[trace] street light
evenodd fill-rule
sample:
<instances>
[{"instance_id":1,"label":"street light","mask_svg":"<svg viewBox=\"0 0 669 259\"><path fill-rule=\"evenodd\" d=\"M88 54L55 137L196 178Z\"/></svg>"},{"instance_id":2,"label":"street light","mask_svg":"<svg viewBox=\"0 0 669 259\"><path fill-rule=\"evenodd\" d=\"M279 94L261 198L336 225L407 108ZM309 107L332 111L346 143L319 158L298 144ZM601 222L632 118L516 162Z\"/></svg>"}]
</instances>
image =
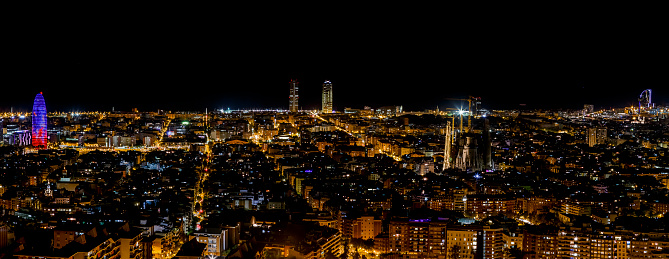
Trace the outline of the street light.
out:
<instances>
[{"instance_id":1,"label":"street light","mask_svg":"<svg viewBox=\"0 0 669 259\"><path fill-rule=\"evenodd\" d=\"M459 108L458 113L460 117L460 132L464 131L463 130L463 128L462 117L465 112L464 110L460 109Z\"/></svg>"}]
</instances>

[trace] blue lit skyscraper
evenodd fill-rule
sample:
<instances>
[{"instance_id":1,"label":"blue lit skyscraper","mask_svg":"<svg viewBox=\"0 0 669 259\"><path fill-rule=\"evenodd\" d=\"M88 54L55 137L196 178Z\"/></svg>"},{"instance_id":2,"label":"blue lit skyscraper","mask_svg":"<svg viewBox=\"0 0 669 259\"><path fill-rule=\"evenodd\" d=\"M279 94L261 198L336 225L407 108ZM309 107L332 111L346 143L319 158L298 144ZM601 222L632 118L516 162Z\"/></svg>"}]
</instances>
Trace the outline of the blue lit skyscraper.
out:
<instances>
[{"instance_id":1,"label":"blue lit skyscraper","mask_svg":"<svg viewBox=\"0 0 669 259\"><path fill-rule=\"evenodd\" d=\"M47 113L44 99L41 92L35 96L32 113L32 143L33 147L43 148L47 148Z\"/></svg>"}]
</instances>

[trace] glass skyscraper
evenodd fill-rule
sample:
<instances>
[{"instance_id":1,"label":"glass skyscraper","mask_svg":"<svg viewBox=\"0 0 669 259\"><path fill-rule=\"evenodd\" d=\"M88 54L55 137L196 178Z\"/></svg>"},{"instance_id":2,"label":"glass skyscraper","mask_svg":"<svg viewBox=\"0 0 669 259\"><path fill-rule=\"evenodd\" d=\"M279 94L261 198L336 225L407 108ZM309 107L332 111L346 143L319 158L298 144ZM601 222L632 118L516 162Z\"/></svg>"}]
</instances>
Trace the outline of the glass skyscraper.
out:
<instances>
[{"instance_id":1,"label":"glass skyscraper","mask_svg":"<svg viewBox=\"0 0 669 259\"><path fill-rule=\"evenodd\" d=\"M298 84L297 80L292 80L289 82L290 86L289 105L289 111L292 112L297 112L299 108L298 107L299 94L298 93Z\"/></svg>"},{"instance_id":2,"label":"glass skyscraper","mask_svg":"<svg viewBox=\"0 0 669 259\"><path fill-rule=\"evenodd\" d=\"M33 147L43 148L47 148L47 113L44 99L41 92L35 96L32 113L32 143Z\"/></svg>"},{"instance_id":3,"label":"glass skyscraper","mask_svg":"<svg viewBox=\"0 0 669 259\"><path fill-rule=\"evenodd\" d=\"M332 84L330 81L326 81L323 83L322 96L322 113L332 113L333 111L332 90Z\"/></svg>"}]
</instances>

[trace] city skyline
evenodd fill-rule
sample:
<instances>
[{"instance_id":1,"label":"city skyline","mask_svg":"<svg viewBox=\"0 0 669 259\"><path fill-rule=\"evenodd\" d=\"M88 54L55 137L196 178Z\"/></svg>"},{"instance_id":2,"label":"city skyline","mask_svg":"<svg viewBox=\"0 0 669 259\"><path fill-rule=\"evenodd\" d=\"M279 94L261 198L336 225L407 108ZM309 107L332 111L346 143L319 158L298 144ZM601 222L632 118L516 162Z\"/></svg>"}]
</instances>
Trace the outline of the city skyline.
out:
<instances>
[{"instance_id":1,"label":"city skyline","mask_svg":"<svg viewBox=\"0 0 669 259\"><path fill-rule=\"evenodd\" d=\"M227 6L212 16L198 9L196 18L157 9L141 13L142 20L119 11L108 17L89 9L86 17L48 10L59 17L24 15L7 19L3 32L3 84L0 103L0 258L104 258L165 259L196 258L377 258L669 258L669 90L665 63L669 57L658 16L643 12L648 19L633 21L627 12L569 7L582 13L525 5L514 13L481 5L468 10L412 4L375 3L373 8L354 6L345 12L329 7L317 10L264 11L261 4L243 10Z\"/></svg>"},{"instance_id":2,"label":"city skyline","mask_svg":"<svg viewBox=\"0 0 669 259\"><path fill-rule=\"evenodd\" d=\"M360 258L358 254L382 258L409 253L417 258L454 257L466 250L474 257L497 258L524 258L542 255L624 258L639 258L647 254L668 256L669 196L667 175L669 115L666 109L652 109L645 103L641 113L612 111L583 115L594 107L586 104L582 110L521 114L510 110L487 113L478 109L478 98L472 100L473 116L460 117L461 113L404 114L399 106L373 110L356 109L343 114L268 111L217 113L158 113L152 112L59 114L48 118L46 148L37 148L30 141L31 118L0 113L3 136L0 146L0 200L3 220L0 224L0 251L25 259L37 257L69 258L90 255L111 258L181 258L186 255L276 258L276 254L314 258L327 253L329 258ZM35 109L38 113L50 99L37 93ZM41 126L32 118L32 132ZM537 245L550 240L551 245Z\"/></svg>"},{"instance_id":3,"label":"city skyline","mask_svg":"<svg viewBox=\"0 0 669 259\"><path fill-rule=\"evenodd\" d=\"M437 106L441 110L465 107L468 103L461 101L454 101L449 99L467 98L469 96L482 97L482 107L491 110L528 110L536 109L557 110L562 109L573 110L582 109L584 104L593 105L595 110L638 106L638 96L644 89L639 89L639 93L635 94L629 89L620 92L628 93L625 97L621 94L604 100L580 98L576 95L561 107L559 103L542 103L540 99L526 98L522 99L505 97L496 98L490 94L476 96L460 93L443 97L435 96L427 96L421 97L426 101L420 104L414 102L388 101L393 99L386 98L380 101L370 101L363 103L340 99L339 95L334 97L333 108L334 112L343 112L345 108L361 109L367 107L374 109L384 106L400 105L408 111L434 110ZM115 102L99 103L80 102L76 103L63 103L63 94L56 91L51 93L47 90L44 96L49 96L50 101L47 107L51 111L61 112L84 111L130 111L138 107L141 111L167 110L172 111L191 111L227 109L239 110L250 109L269 109L290 110L288 103L289 95L282 96L267 97L261 101L245 103L235 100L216 105L213 101L211 105L201 103L197 104L177 105ZM0 105L0 112L30 112L32 104L26 96L35 93L24 90L12 93L18 97L3 101ZM305 89L301 86L300 94L299 110L322 110L322 82L319 89ZM659 106L668 106L666 91L653 89L653 98L652 103ZM573 91L586 93L599 92L610 96L611 92L598 89L593 90L581 88ZM558 100L570 98L562 93L552 93L548 92L544 95L550 95ZM284 82L283 93L288 89ZM337 89L338 93L345 89Z\"/></svg>"}]
</instances>

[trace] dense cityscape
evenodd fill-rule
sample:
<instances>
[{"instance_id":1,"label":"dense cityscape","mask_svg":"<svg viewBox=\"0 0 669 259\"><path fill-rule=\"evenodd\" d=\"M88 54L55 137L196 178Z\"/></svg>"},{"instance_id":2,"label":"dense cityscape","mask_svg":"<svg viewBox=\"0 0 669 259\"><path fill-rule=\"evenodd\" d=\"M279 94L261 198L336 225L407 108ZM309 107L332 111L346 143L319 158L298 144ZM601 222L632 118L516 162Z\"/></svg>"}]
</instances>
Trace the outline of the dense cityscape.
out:
<instances>
[{"instance_id":1,"label":"dense cityscape","mask_svg":"<svg viewBox=\"0 0 669 259\"><path fill-rule=\"evenodd\" d=\"M300 110L299 80L289 80L286 110L246 110L216 109L192 112L162 110L94 111L67 112L49 111L49 95L36 92L32 111L1 113L0 177L0 258L355 258L669 258L669 221L665 216L669 209L669 108L653 102L651 88L629 98L638 106L606 108L585 104L582 109L538 110L497 110L486 105L486 99L473 96L444 96L455 107L407 112L401 104L379 107L348 107L336 111L337 86L330 81L322 82L321 110Z\"/></svg>"}]
</instances>

